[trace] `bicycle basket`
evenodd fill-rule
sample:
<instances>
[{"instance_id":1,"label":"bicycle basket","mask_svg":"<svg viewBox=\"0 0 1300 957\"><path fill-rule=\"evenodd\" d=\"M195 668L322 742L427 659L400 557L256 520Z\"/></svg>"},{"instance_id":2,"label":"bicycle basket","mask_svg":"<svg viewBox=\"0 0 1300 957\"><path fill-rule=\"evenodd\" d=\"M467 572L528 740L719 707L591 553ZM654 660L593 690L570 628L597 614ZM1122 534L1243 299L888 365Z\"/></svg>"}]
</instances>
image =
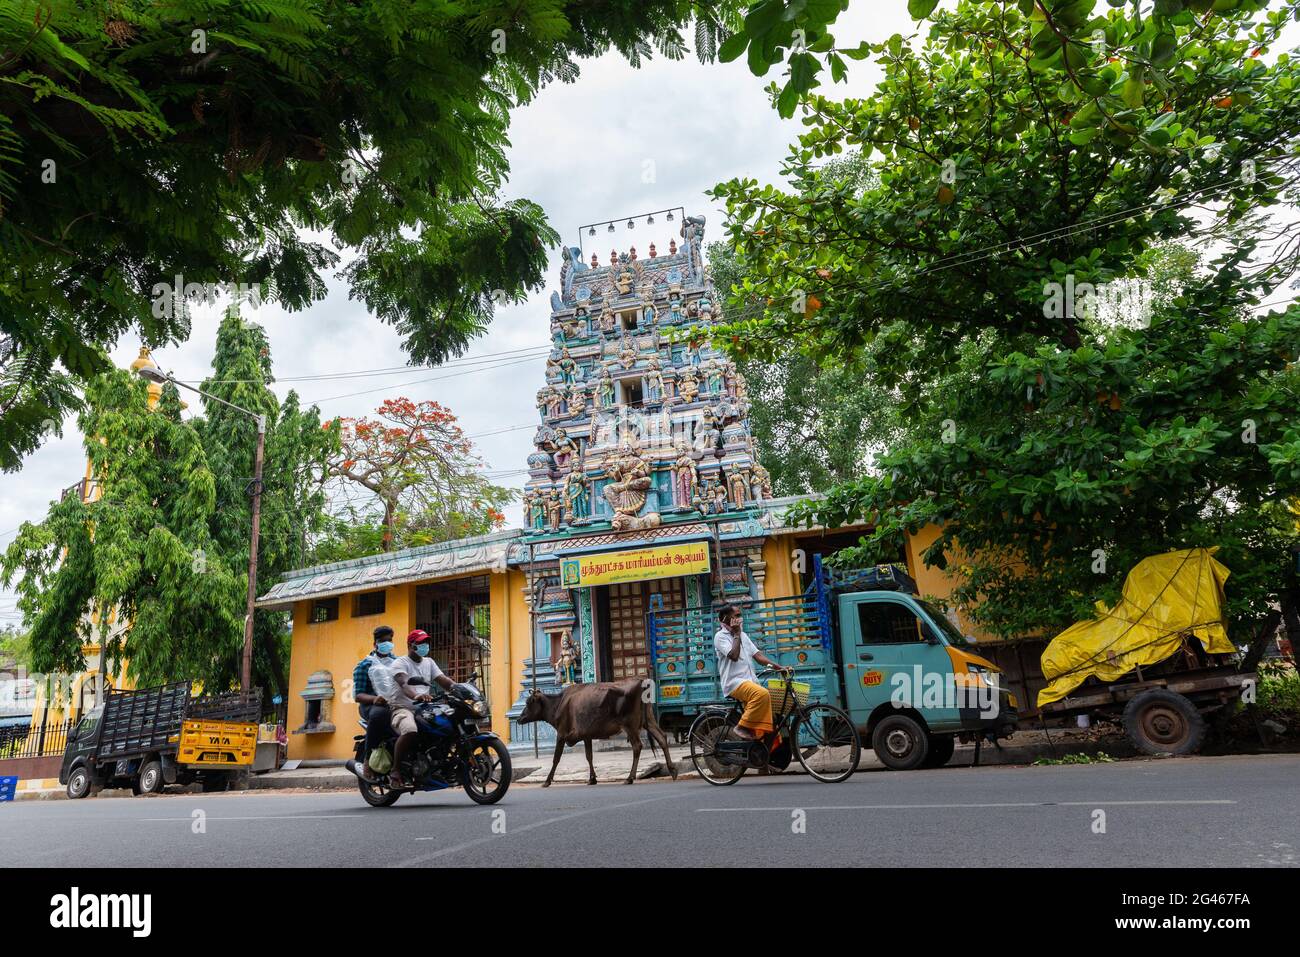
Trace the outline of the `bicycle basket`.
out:
<instances>
[{"instance_id":1,"label":"bicycle basket","mask_svg":"<svg viewBox=\"0 0 1300 957\"><path fill-rule=\"evenodd\" d=\"M789 687L783 678L773 678L768 680L767 687L771 698L774 715L781 716L793 711L797 705L802 708L808 704L811 687L809 683L795 680L789 683Z\"/></svg>"}]
</instances>

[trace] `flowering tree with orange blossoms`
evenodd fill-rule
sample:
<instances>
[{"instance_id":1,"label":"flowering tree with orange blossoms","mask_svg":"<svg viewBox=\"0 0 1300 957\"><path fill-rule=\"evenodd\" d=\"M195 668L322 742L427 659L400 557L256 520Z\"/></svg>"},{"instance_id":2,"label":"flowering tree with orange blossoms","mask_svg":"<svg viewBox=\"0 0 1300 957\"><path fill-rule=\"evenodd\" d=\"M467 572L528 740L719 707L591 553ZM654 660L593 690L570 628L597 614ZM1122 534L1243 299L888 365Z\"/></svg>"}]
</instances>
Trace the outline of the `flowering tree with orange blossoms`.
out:
<instances>
[{"instance_id":1,"label":"flowering tree with orange blossoms","mask_svg":"<svg viewBox=\"0 0 1300 957\"><path fill-rule=\"evenodd\" d=\"M328 464L328 474L372 492L382 516L379 521L379 551L484 533L505 523L501 508L513 498L513 491L493 485L483 474L484 465L451 411L432 399L419 402L400 397L383 401L372 418L336 419L326 425L339 428L340 450ZM366 535L351 534L353 544L365 541Z\"/></svg>"}]
</instances>

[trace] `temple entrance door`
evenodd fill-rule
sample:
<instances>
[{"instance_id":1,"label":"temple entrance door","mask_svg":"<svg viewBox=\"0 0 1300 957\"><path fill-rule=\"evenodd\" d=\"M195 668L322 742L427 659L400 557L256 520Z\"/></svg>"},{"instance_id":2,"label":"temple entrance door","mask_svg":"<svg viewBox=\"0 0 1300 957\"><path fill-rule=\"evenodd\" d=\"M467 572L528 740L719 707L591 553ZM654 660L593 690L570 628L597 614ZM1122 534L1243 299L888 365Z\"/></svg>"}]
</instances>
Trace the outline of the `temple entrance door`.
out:
<instances>
[{"instance_id":1,"label":"temple entrance door","mask_svg":"<svg viewBox=\"0 0 1300 957\"><path fill-rule=\"evenodd\" d=\"M605 653L601 655L602 673L600 680L616 681L625 678L651 675L651 663L647 639L647 614L650 610L651 596L658 593L662 598L664 611L685 607L685 578L678 577L612 585L601 589L606 593L597 602L603 606L601 616L607 641Z\"/></svg>"},{"instance_id":2,"label":"temple entrance door","mask_svg":"<svg viewBox=\"0 0 1300 957\"><path fill-rule=\"evenodd\" d=\"M609 630L610 672L608 680L615 680L649 674L649 658L645 633L645 614L647 607L645 583L640 582L609 585Z\"/></svg>"}]
</instances>

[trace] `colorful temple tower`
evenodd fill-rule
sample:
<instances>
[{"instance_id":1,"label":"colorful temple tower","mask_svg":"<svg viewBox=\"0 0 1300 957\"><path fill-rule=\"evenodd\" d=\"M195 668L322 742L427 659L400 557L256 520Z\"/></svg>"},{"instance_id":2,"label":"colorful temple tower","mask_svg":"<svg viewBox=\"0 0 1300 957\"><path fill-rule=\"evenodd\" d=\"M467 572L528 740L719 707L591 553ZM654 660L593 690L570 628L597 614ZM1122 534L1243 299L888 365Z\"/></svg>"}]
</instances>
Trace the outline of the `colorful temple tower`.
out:
<instances>
[{"instance_id":1,"label":"colorful temple tower","mask_svg":"<svg viewBox=\"0 0 1300 957\"><path fill-rule=\"evenodd\" d=\"M747 387L732 361L707 342L706 330L723 316L702 252L704 218L684 216L665 256L652 242L643 257L634 248L611 252L604 266L594 253L587 263L578 247L565 248L559 291L551 294L551 352L537 402L539 418L524 496L527 586L534 619L534 656L526 661L523 688L553 689L570 681L613 680L652 673L644 616L653 607L703 606L726 597L762 596L762 506L772 498L770 478L757 459L749 425ZM530 741L530 726L511 727L513 741Z\"/></svg>"}]
</instances>

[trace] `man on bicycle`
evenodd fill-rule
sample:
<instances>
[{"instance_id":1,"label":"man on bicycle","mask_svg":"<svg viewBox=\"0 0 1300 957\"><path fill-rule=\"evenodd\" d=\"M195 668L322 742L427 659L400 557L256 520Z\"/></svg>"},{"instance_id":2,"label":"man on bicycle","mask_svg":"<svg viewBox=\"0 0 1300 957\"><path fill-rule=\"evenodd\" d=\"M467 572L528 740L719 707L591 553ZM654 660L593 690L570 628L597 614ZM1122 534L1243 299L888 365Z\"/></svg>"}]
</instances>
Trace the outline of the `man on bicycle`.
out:
<instances>
[{"instance_id":1,"label":"man on bicycle","mask_svg":"<svg viewBox=\"0 0 1300 957\"><path fill-rule=\"evenodd\" d=\"M733 605L725 605L719 612L721 626L713 638L722 693L744 704L743 712L735 731L736 736L749 740L761 740L775 731L771 698L768 690L758 684L753 662L757 661L760 665L780 669L779 665L763 654L743 631L741 610Z\"/></svg>"}]
</instances>

